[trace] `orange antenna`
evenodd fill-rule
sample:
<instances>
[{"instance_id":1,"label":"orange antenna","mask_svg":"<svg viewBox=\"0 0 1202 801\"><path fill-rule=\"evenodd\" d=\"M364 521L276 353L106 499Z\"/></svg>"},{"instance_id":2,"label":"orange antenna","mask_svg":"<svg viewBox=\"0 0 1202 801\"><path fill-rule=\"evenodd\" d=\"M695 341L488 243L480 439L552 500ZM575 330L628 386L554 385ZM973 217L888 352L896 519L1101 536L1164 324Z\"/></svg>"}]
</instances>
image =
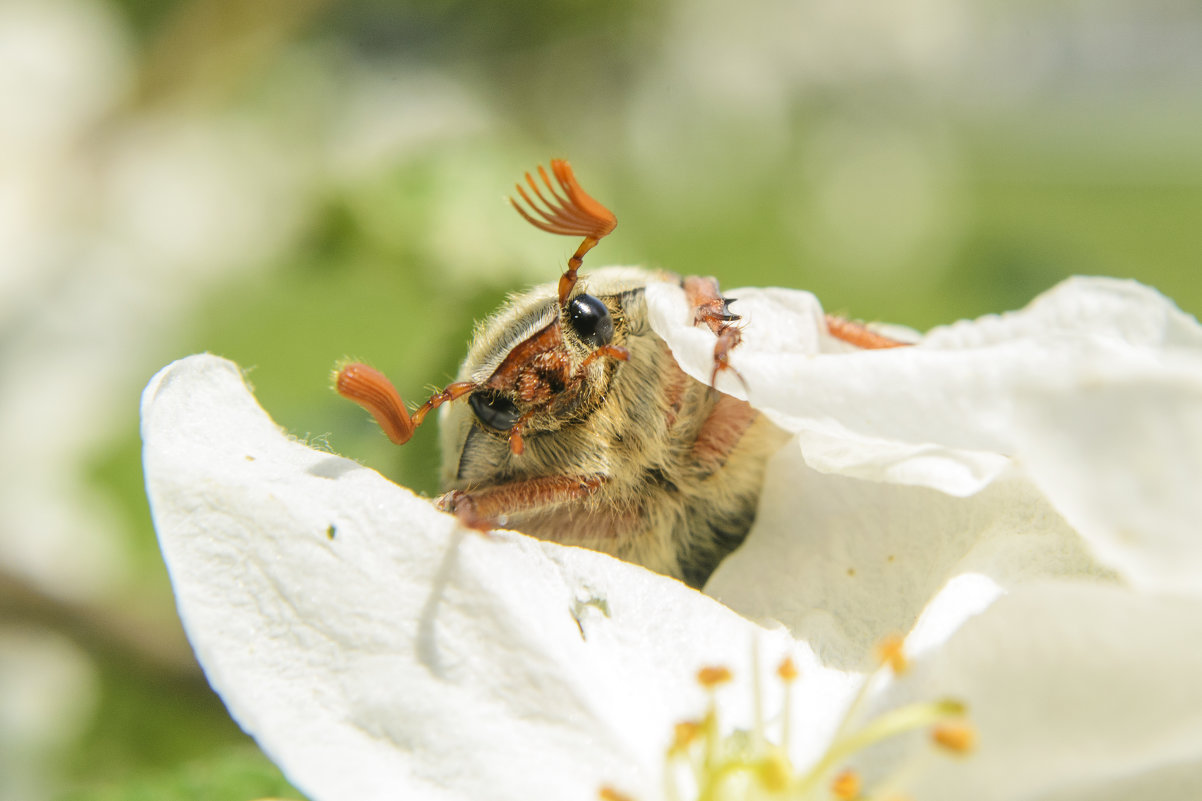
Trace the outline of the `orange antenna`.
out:
<instances>
[{"instance_id":1,"label":"orange antenna","mask_svg":"<svg viewBox=\"0 0 1202 801\"><path fill-rule=\"evenodd\" d=\"M394 444L403 445L408 441L429 412L446 402L454 400L472 391L477 385L471 382L457 382L434 394L410 416L397 390L383 374L367 365L354 362L339 366L333 375L334 387L338 394L355 402L369 412Z\"/></svg>"},{"instance_id":2,"label":"orange antenna","mask_svg":"<svg viewBox=\"0 0 1202 801\"><path fill-rule=\"evenodd\" d=\"M513 198L509 198L511 205L531 224L548 233L586 237L568 263L568 268L560 279L558 288L559 304L563 306L577 281L577 274L585 254L616 228L617 220L611 211L586 193L575 179L571 166L566 160L552 159L551 168L562 194L558 191L544 168L539 165L538 172L550 198L545 195L530 172L525 173L526 182L541 204L535 202L520 182L514 185L529 211Z\"/></svg>"}]
</instances>

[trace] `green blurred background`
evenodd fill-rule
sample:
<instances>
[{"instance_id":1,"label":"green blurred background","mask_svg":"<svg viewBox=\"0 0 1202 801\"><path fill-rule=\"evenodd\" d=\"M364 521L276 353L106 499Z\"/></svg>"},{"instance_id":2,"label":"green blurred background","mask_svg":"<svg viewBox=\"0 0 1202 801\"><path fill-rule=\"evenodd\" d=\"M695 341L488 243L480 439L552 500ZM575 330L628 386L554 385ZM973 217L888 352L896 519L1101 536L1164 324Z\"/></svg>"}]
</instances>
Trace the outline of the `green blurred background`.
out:
<instances>
[{"instance_id":1,"label":"green blurred background","mask_svg":"<svg viewBox=\"0 0 1202 801\"><path fill-rule=\"evenodd\" d=\"M570 158L584 187L615 210L622 223L587 262L639 264L718 276L724 286L780 285L813 289L830 310L920 327L1017 307L1074 272L1130 277L1158 287L1193 314L1202 309L1202 9L1196 2L829 0L737 4L710 0L480 2L476 0L0 0L0 640L0 799L250 799L274 794L300 798L230 720L204 680L180 631L141 487L137 394L156 369L185 354L208 349L248 367L262 405L285 427L427 493L435 491L437 457L432 429L398 450L354 407L328 390L328 369L347 354L384 368L410 401L452 378L474 322L508 292L556 276L577 242L534 232L500 201L521 172L558 155Z\"/></svg>"}]
</instances>

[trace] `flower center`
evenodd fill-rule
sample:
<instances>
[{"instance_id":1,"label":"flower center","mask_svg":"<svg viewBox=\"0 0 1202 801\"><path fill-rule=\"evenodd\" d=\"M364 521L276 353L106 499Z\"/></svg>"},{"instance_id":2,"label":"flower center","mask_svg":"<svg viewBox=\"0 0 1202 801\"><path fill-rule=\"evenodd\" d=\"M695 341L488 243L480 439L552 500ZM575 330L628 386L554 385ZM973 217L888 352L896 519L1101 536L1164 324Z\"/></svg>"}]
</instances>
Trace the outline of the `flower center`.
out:
<instances>
[{"instance_id":1,"label":"flower center","mask_svg":"<svg viewBox=\"0 0 1202 801\"><path fill-rule=\"evenodd\" d=\"M861 776L846 764L849 758L880 742L917 730L928 730L934 750L955 754L969 754L975 746L975 730L967 720L964 703L953 699L920 702L893 709L860 723L860 711L876 676L887 670L898 676L908 670L900 639L890 639L880 646L878 667L866 676L823 755L805 771L798 771L788 757L791 723L791 687L800 674L792 660L786 658L775 671L784 689L777 742L769 736L759 704L758 675L752 678L756 707L754 730L722 734L716 691L734 678L726 667L705 667L697 673L697 680L710 697L703 718L676 723L673 739L665 758L665 796L672 801L730 801L752 799L870 801L894 798L893 788L904 778L910 778L916 764L906 763L890 777L865 790ZM601 788L600 796L604 801L635 801L612 787Z\"/></svg>"}]
</instances>

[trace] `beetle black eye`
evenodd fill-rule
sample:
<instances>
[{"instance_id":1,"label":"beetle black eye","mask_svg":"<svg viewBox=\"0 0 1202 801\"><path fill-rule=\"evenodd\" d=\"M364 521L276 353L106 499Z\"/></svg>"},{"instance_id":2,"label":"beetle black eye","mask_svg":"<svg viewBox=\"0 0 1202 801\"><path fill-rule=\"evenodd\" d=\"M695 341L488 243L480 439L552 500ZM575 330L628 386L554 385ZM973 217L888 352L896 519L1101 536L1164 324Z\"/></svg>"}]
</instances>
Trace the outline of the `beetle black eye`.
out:
<instances>
[{"instance_id":1,"label":"beetle black eye","mask_svg":"<svg viewBox=\"0 0 1202 801\"><path fill-rule=\"evenodd\" d=\"M479 420L486 425L501 431L508 431L515 425L519 418L520 414L513 402L506 397L488 392L479 392L469 395L469 403Z\"/></svg>"},{"instance_id":2,"label":"beetle black eye","mask_svg":"<svg viewBox=\"0 0 1202 801\"><path fill-rule=\"evenodd\" d=\"M612 317L606 305L596 297L586 294L580 294L569 303L568 313L571 326L584 342L595 348L608 344L613 339L614 329Z\"/></svg>"}]
</instances>

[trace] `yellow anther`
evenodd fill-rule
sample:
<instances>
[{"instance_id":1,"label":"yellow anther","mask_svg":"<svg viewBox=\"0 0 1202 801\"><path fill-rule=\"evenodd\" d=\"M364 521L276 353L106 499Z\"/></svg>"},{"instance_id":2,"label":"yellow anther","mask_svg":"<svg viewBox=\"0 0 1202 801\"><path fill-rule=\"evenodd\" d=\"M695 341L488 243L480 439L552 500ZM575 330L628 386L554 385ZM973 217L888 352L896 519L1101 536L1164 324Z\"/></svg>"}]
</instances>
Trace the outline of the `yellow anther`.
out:
<instances>
[{"instance_id":1,"label":"yellow anther","mask_svg":"<svg viewBox=\"0 0 1202 801\"><path fill-rule=\"evenodd\" d=\"M852 801L860 796L862 783L859 774L851 769L846 769L837 775L831 784L831 791L835 798L841 801Z\"/></svg>"},{"instance_id":2,"label":"yellow anther","mask_svg":"<svg viewBox=\"0 0 1202 801\"><path fill-rule=\"evenodd\" d=\"M965 720L943 722L932 729L932 740L938 745L956 754L967 754L974 750L976 745L977 735L975 728Z\"/></svg>"},{"instance_id":3,"label":"yellow anther","mask_svg":"<svg viewBox=\"0 0 1202 801\"><path fill-rule=\"evenodd\" d=\"M632 797L617 790L609 786L602 786L599 791L599 798L603 801L635 801Z\"/></svg>"},{"instance_id":4,"label":"yellow anther","mask_svg":"<svg viewBox=\"0 0 1202 801\"><path fill-rule=\"evenodd\" d=\"M702 723L698 721L685 721L675 724L673 742L669 749L669 754L676 754L685 751L692 743L696 741L702 732Z\"/></svg>"},{"instance_id":5,"label":"yellow anther","mask_svg":"<svg viewBox=\"0 0 1202 801\"><path fill-rule=\"evenodd\" d=\"M697 676L697 680L704 688L711 689L728 682L732 679L731 671L725 667L706 667L699 670Z\"/></svg>"},{"instance_id":6,"label":"yellow anther","mask_svg":"<svg viewBox=\"0 0 1202 801\"><path fill-rule=\"evenodd\" d=\"M777 673L781 680L787 683L790 683L798 678L799 672L791 657L787 657L778 665Z\"/></svg>"},{"instance_id":7,"label":"yellow anther","mask_svg":"<svg viewBox=\"0 0 1202 801\"><path fill-rule=\"evenodd\" d=\"M895 675L902 675L908 670L909 664L903 652L904 639L896 635L889 635L877 647L878 656L881 665L888 665Z\"/></svg>"}]
</instances>

